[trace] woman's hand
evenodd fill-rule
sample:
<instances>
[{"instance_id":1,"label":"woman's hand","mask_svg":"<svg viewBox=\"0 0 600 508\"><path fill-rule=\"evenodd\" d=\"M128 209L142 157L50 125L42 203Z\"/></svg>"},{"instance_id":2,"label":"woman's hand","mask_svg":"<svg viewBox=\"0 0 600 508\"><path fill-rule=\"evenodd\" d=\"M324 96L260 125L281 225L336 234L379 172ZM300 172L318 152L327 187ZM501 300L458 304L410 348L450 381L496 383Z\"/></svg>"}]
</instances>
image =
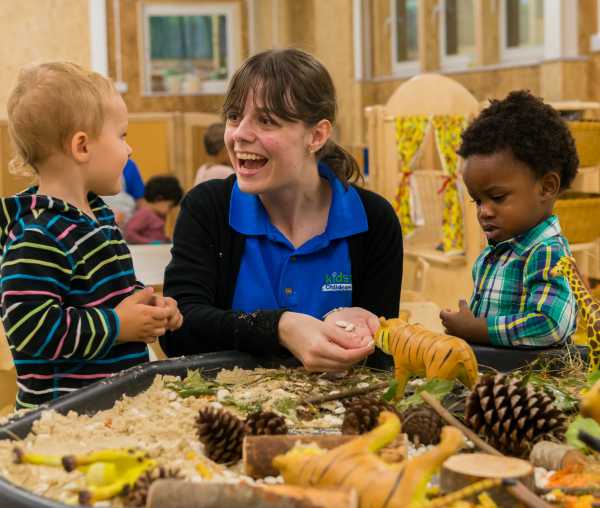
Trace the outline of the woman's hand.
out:
<instances>
[{"instance_id":1,"label":"woman's hand","mask_svg":"<svg viewBox=\"0 0 600 508\"><path fill-rule=\"evenodd\" d=\"M368 310L358 307L345 307L329 312L323 321L338 326L337 323L344 322L353 325L352 333L354 333L362 344L364 336L372 340L373 337L380 325L378 317Z\"/></svg>"},{"instance_id":2,"label":"woman's hand","mask_svg":"<svg viewBox=\"0 0 600 508\"><path fill-rule=\"evenodd\" d=\"M373 352L373 342L370 337L362 338L352 332L348 332L332 323L321 321L309 315L291 312L285 312L280 319L278 327L280 343L290 351L303 365L308 371L335 371L344 370L361 360Z\"/></svg>"}]
</instances>

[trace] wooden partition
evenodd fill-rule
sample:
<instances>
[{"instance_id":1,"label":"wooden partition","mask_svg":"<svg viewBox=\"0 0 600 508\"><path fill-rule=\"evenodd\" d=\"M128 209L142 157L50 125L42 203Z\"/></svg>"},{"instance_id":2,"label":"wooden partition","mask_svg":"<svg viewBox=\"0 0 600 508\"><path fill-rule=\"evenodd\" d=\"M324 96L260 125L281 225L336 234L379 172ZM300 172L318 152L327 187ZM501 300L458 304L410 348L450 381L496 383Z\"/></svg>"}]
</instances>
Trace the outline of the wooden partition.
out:
<instances>
[{"instance_id":1,"label":"wooden partition","mask_svg":"<svg viewBox=\"0 0 600 508\"><path fill-rule=\"evenodd\" d=\"M182 180L183 172L182 114L178 112L172 113L133 113L129 115L129 123L127 140L133 150L132 158L136 161L144 181L156 175L173 174Z\"/></svg>"},{"instance_id":2,"label":"wooden partition","mask_svg":"<svg viewBox=\"0 0 600 508\"><path fill-rule=\"evenodd\" d=\"M460 254L446 254L436 249L442 238L442 195L438 192L444 175L435 144L433 129L430 129L425 136L420 149L411 164L413 181L417 187L423 215L430 220L427 225L419 227L412 236L404 237L403 295L417 293L441 307L456 308L458 299L469 297L472 292L471 267L482 247L482 235L477 221L475 207L468 199L463 199L464 252ZM400 180L395 121L397 116L423 115L461 115L468 118L479 110L478 103L466 89L448 78L439 75L425 74L409 81L400 86L385 105L372 106L365 109L370 160L369 169L369 186L394 204ZM428 267L426 280L419 279L418 274L424 264ZM414 280L421 280L419 287L415 287Z\"/></svg>"},{"instance_id":3,"label":"wooden partition","mask_svg":"<svg viewBox=\"0 0 600 508\"><path fill-rule=\"evenodd\" d=\"M209 125L222 121L220 115L209 113L185 113L183 116L183 126L184 168L182 178L182 184L186 190L190 189L193 185L197 169L210 159L204 148L203 137Z\"/></svg>"}]
</instances>

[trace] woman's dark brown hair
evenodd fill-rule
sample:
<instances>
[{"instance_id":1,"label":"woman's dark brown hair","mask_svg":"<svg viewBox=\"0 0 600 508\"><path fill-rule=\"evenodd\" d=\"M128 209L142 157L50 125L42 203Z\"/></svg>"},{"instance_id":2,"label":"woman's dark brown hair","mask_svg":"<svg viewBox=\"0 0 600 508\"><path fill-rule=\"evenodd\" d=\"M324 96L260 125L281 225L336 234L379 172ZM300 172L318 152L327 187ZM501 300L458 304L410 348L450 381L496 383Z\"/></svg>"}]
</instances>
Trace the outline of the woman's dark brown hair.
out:
<instances>
[{"instance_id":1,"label":"woman's dark brown hair","mask_svg":"<svg viewBox=\"0 0 600 508\"><path fill-rule=\"evenodd\" d=\"M298 49L283 49L263 51L247 59L235 73L230 82L223 107L223 114L226 119L229 112L243 112L249 91L253 91L254 97L259 96L262 100L266 110L279 118L289 121L301 121L309 126L313 126L323 119L327 119L334 125L337 107L335 89L329 72L315 57ZM317 160L326 163L344 183L355 182L362 178L357 162L351 155L330 138L315 155Z\"/></svg>"}]
</instances>

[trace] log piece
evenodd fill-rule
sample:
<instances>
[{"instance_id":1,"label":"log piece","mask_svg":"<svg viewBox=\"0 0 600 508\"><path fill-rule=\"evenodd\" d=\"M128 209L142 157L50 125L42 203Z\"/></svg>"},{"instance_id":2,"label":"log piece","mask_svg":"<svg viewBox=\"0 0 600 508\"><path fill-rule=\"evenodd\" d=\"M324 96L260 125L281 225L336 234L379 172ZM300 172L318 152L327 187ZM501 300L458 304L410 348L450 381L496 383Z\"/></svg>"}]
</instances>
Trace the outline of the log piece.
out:
<instances>
[{"instance_id":1,"label":"log piece","mask_svg":"<svg viewBox=\"0 0 600 508\"><path fill-rule=\"evenodd\" d=\"M501 453L480 438L472 431L460 422L452 415L434 397L425 391L420 394L423 400L429 404L446 422L462 431L465 437L469 439L480 449L492 455L503 457ZM517 481L515 485L508 485L504 487L514 498L529 508L551 508L551 505L536 495L522 483Z\"/></svg>"},{"instance_id":2,"label":"log piece","mask_svg":"<svg viewBox=\"0 0 600 508\"><path fill-rule=\"evenodd\" d=\"M266 435L262 436L246 436L243 441L242 454L245 474L255 479L262 478L269 476L278 476L279 472L272 466L272 461L275 456L286 453L298 442L305 444L316 443L321 449L331 449L346 443L356 437L348 435Z\"/></svg>"},{"instance_id":3,"label":"log piece","mask_svg":"<svg viewBox=\"0 0 600 508\"><path fill-rule=\"evenodd\" d=\"M575 448L565 444L561 444L548 441L540 441L533 446L529 459L533 466L538 467L542 467L549 470L555 470L562 469L568 466L579 464L584 465L588 463L586 456Z\"/></svg>"},{"instance_id":4,"label":"log piece","mask_svg":"<svg viewBox=\"0 0 600 508\"><path fill-rule=\"evenodd\" d=\"M468 454L457 454L447 459L442 467L440 481L441 489L445 492L450 492L460 489L477 481L490 478L509 479L520 481L528 488L534 490L534 470L529 462L516 458L492 455L483 453L470 453ZM489 494L499 507L513 507L516 499L503 487L490 489Z\"/></svg>"},{"instance_id":5,"label":"log piece","mask_svg":"<svg viewBox=\"0 0 600 508\"><path fill-rule=\"evenodd\" d=\"M317 489L284 485L251 485L246 483L188 482L173 480L158 480L151 485L147 499L146 508L299 508L325 508L329 507L344 508L358 508L358 501L356 490L335 491L330 489Z\"/></svg>"}]
</instances>

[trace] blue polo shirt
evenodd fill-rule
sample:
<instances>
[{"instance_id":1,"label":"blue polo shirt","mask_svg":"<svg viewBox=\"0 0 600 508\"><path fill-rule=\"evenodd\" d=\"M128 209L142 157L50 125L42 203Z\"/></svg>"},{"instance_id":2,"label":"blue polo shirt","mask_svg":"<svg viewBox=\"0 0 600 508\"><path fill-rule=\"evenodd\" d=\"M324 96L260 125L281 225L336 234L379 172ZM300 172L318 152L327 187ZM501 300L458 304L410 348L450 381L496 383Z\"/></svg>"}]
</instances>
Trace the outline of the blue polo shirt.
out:
<instances>
[{"instance_id":1,"label":"blue polo shirt","mask_svg":"<svg viewBox=\"0 0 600 508\"><path fill-rule=\"evenodd\" d=\"M232 309L250 312L258 309L269 310L286 308L292 311L304 313L320 318L332 308L352 305L352 275L347 237L367 231L368 225L365 209L356 190L350 186L346 189L330 168L322 163L318 165L320 175L328 180L332 189L332 198L326 230L297 248L273 225L258 196L241 192L236 181L231 194L229 223L232 228L247 237L234 293Z\"/></svg>"}]
</instances>

